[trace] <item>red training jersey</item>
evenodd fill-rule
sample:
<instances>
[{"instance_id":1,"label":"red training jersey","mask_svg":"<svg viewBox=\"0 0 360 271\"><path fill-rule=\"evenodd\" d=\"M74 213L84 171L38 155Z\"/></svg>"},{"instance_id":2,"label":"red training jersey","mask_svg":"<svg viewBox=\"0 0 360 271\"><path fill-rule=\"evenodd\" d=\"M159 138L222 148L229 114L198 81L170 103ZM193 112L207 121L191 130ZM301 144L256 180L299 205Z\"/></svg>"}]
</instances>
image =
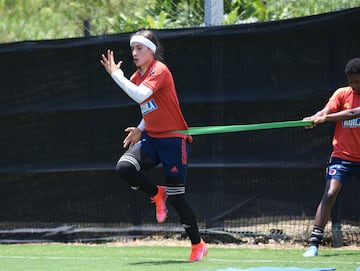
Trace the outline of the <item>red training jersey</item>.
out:
<instances>
[{"instance_id":1,"label":"red training jersey","mask_svg":"<svg viewBox=\"0 0 360 271\"><path fill-rule=\"evenodd\" d=\"M337 121L332 143L333 145L333 151L331 155L345 160L356 162L360 162L360 118L356 118L354 119L341 121ZM327 106L331 111L333 113L358 107L360 107L360 96L354 92L350 86L337 89L328 101Z\"/></svg>"},{"instance_id":2,"label":"red training jersey","mask_svg":"<svg viewBox=\"0 0 360 271\"><path fill-rule=\"evenodd\" d=\"M138 70L133 74L130 79L134 84L138 85L142 84L154 91L152 95L140 104L141 112L145 122L145 130L149 136L157 138L176 137L189 138L191 143L191 137L180 133L170 134L168 132L179 130L187 130L188 126L183 116L179 103L172 74L165 64L154 59L153 61L142 76Z\"/></svg>"}]
</instances>

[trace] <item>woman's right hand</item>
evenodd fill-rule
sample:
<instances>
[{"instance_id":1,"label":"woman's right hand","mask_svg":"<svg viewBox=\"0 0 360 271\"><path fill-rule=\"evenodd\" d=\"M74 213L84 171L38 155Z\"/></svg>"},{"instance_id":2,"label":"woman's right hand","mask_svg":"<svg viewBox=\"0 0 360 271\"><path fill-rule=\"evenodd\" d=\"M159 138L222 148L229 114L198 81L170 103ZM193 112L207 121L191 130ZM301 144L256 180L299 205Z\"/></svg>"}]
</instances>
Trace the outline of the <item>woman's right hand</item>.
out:
<instances>
[{"instance_id":1,"label":"woman's right hand","mask_svg":"<svg viewBox=\"0 0 360 271\"><path fill-rule=\"evenodd\" d=\"M121 68L122 61L119 61L116 65L114 58L114 53L112 50L108 49L107 51L107 55L106 56L103 54L101 55L101 59L100 61L103 66L110 75L115 71Z\"/></svg>"}]
</instances>

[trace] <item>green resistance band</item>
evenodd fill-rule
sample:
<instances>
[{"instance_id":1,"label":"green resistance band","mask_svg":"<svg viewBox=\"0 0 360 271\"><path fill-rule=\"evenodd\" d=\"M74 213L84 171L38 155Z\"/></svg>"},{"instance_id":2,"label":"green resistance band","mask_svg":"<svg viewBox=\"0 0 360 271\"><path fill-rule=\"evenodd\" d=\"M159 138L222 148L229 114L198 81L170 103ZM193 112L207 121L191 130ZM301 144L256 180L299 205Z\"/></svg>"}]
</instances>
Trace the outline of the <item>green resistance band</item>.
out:
<instances>
[{"instance_id":1,"label":"green resistance band","mask_svg":"<svg viewBox=\"0 0 360 271\"><path fill-rule=\"evenodd\" d=\"M254 124L236 125L216 126L194 127L189 127L188 130L178 130L171 133L180 133L188 135L198 135L211 134L226 133L243 131L258 130L269 129L282 128L295 127L308 126L312 125L312 121L298 120L300 121L286 121L278 122L262 123Z\"/></svg>"}]
</instances>

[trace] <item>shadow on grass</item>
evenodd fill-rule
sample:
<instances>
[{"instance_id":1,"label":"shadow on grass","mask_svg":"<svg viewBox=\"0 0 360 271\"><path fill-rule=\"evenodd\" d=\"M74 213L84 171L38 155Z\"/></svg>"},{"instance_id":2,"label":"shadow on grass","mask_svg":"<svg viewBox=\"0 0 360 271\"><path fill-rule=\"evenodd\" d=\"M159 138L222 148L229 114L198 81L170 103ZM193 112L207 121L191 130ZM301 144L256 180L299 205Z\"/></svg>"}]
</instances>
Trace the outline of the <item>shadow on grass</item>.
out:
<instances>
[{"instance_id":1,"label":"shadow on grass","mask_svg":"<svg viewBox=\"0 0 360 271\"><path fill-rule=\"evenodd\" d=\"M139 262L129 263L129 265L137 266L144 265L150 265L148 264L154 265L158 265L175 264L191 264L191 262L184 260L153 260L151 261L143 261Z\"/></svg>"},{"instance_id":2,"label":"shadow on grass","mask_svg":"<svg viewBox=\"0 0 360 271\"><path fill-rule=\"evenodd\" d=\"M352 251L348 251L344 250L342 251L330 253L328 253L324 252L324 253L319 252L319 257L333 257L350 256L360 256L360 249L359 252Z\"/></svg>"}]
</instances>

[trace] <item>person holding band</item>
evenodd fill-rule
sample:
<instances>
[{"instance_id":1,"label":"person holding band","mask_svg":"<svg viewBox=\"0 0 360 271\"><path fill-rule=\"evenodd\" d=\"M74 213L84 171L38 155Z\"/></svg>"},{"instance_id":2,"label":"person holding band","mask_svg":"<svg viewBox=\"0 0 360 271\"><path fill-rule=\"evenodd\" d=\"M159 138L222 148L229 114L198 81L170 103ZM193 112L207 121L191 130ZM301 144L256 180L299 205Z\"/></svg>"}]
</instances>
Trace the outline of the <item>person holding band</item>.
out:
<instances>
[{"instance_id":1,"label":"person holding band","mask_svg":"<svg viewBox=\"0 0 360 271\"><path fill-rule=\"evenodd\" d=\"M195 215L185 198L185 183L188 167L189 144L193 137L179 133L168 133L178 130L187 130L188 126L183 116L179 103L172 74L168 68L163 62L162 53L162 46L152 31L148 30L140 30L131 36L130 43L133 61L137 69L129 80L125 77L121 67L122 61L115 63L113 50L108 50L106 55L102 54L100 62L115 81L129 97L139 104L143 118L137 127L129 127L124 130L128 133L122 145L129 148L120 158L116 165L116 169L122 179L126 181L132 189L141 191L150 195L152 201L156 207L156 216L158 223L164 222L167 216L166 201L172 205L178 214L185 231L191 242L192 248L189 261L198 261L207 255L208 250L207 246L200 236ZM165 176L165 186L155 185L142 174L142 170L148 170L162 163Z\"/></svg>"},{"instance_id":2,"label":"person holding band","mask_svg":"<svg viewBox=\"0 0 360 271\"><path fill-rule=\"evenodd\" d=\"M355 58L348 61L345 67L345 73L348 81L348 85L337 89L332 95L324 108L315 114L303 119L312 121L312 125L304 128L312 128L319 124L326 122L337 122L332 140L333 148L328 164L325 176L326 183L322 198L316 210L315 219L310 238L310 246L303 254L304 257L314 257L318 255L318 249L323 237L325 227L329 219L332 208L342 188L352 176L360 178L360 58Z\"/></svg>"}]
</instances>

